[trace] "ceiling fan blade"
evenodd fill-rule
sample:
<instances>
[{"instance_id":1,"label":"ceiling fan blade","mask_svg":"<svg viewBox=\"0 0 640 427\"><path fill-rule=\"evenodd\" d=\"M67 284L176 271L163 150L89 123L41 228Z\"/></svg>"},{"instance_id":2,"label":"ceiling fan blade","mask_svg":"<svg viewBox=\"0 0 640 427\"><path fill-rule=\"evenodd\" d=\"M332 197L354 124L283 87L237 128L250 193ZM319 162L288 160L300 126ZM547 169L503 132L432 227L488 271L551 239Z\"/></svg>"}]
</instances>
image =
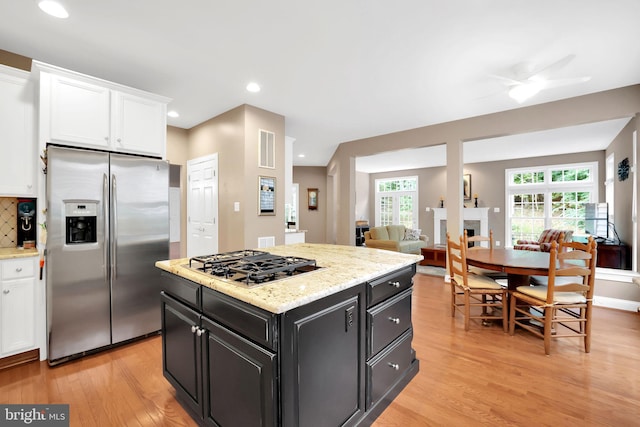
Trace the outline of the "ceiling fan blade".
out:
<instances>
[{"instance_id":1,"label":"ceiling fan blade","mask_svg":"<svg viewBox=\"0 0 640 427\"><path fill-rule=\"evenodd\" d=\"M589 81L592 77L585 76L585 77L558 79L548 80L544 82L544 89L554 88L559 87L582 83Z\"/></svg>"},{"instance_id":2,"label":"ceiling fan blade","mask_svg":"<svg viewBox=\"0 0 640 427\"><path fill-rule=\"evenodd\" d=\"M524 83L524 81L519 80L499 75L494 74L490 74L489 77L494 78L500 80L504 83L509 86L518 85Z\"/></svg>"},{"instance_id":3,"label":"ceiling fan blade","mask_svg":"<svg viewBox=\"0 0 640 427\"><path fill-rule=\"evenodd\" d=\"M532 70L524 79L528 79L535 76L556 71L561 69L570 63L575 58L576 54L570 54L566 56L555 62L537 69Z\"/></svg>"}]
</instances>

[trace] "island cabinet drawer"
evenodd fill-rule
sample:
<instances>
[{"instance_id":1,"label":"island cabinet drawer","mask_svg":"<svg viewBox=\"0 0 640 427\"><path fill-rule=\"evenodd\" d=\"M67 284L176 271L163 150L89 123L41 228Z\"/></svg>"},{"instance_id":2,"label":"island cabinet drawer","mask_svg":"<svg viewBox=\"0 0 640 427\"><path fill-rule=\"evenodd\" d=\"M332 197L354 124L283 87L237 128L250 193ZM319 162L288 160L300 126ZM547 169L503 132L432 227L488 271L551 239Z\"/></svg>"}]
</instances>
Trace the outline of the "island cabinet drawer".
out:
<instances>
[{"instance_id":1,"label":"island cabinet drawer","mask_svg":"<svg viewBox=\"0 0 640 427\"><path fill-rule=\"evenodd\" d=\"M189 305L194 309L200 310L200 301L201 285L198 284L169 273L162 272L160 276L161 284L161 288L160 290Z\"/></svg>"},{"instance_id":2,"label":"island cabinet drawer","mask_svg":"<svg viewBox=\"0 0 640 427\"><path fill-rule=\"evenodd\" d=\"M411 303L412 289L410 288L388 300L367 311L367 316L368 328L371 334L368 334L369 341L367 357L371 357L377 353L408 329L411 327Z\"/></svg>"},{"instance_id":3,"label":"island cabinet drawer","mask_svg":"<svg viewBox=\"0 0 640 427\"><path fill-rule=\"evenodd\" d=\"M375 279L368 282L367 295L367 307L371 307L376 304L412 286L412 279L415 274L416 268L414 263L413 265L402 268L386 275Z\"/></svg>"},{"instance_id":4,"label":"island cabinet drawer","mask_svg":"<svg viewBox=\"0 0 640 427\"><path fill-rule=\"evenodd\" d=\"M35 276L35 265L34 258L30 257L22 259L3 260L0 264L0 269L1 271L0 278L4 280L27 278Z\"/></svg>"},{"instance_id":5,"label":"island cabinet drawer","mask_svg":"<svg viewBox=\"0 0 640 427\"><path fill-rule=\"evenodd\" d=\"M204 287L202 289L202 311L205 316L216 321L248 339L253 341L275 351L277 343L276 335L277 327L277 316L271 313L233 298L211 289Z\"/></svg>"},{"instance_id":6,"label":"island cabinet drawer","mask_svg":"<svg viewBox=\"0 0 640 427\"><path fill-rule=\"evenodd\" d=\"M382 352L367 362L367 383L366 406L367 410L377 403L396 383L404 377L405 373L410 366L414 357L413 351L411 347L412 339L412 329L409 329L400 337Z\"/></svg>"}]
</instances>

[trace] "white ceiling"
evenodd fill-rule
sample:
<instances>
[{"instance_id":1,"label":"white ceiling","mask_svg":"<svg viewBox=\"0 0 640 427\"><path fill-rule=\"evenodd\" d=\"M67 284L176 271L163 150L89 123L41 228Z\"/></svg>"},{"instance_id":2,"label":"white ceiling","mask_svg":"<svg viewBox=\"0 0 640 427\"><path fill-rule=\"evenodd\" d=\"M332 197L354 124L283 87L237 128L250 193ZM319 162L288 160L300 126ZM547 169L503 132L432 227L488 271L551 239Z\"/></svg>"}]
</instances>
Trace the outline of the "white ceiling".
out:
<instances>
[{"instance_id":1,"label":"white ceiling","mask_svg":"<svg viewBox=\"0 0 640 427\"><path fill-rule=\"evenodd\" d=\"M173 98L170 108L178 111L181 117L167 120L170 125L188 128L245 103L286 116L286 135L294 139L294 165L325 166L339 144L346 141L511 109L520 106L506 96L503 83L489 75L513 73L513 66L526 60L541 67L574 53L575 59L553 74L552 78L593 77L586 83L543 91L524 105L541 103L640 83L640 24L640 0L539 0L534 2L518 0L400 0L393 2L378 0L324 0L318 3L295 0L198 0L180 1L158 0L62 0L71 16L64 21L41 14L34 0L0 0L0 49ZM259 94L248 93L244 86L253 79L263 87Z\"/></svg>"}]
</instances>

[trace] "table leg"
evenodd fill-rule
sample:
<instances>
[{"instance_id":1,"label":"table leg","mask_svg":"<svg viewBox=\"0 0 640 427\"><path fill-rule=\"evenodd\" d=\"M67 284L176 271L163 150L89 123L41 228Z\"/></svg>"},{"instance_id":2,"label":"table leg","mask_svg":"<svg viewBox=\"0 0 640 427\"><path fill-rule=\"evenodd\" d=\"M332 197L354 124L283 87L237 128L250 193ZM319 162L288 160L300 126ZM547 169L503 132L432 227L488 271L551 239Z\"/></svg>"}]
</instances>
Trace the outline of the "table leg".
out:
<instances>
[{"instance_id":1,"label":"table leg","mask_svg":"<svg viewBox=\"0 0 640 427\"><path fill-rule=\"evenodd\" d=\"M510 291L514 291L519 286L529 286L530 282L530 276L526 275L508 274L507 281L508 279L508 288Z\"/></svg>"}]
</instances>

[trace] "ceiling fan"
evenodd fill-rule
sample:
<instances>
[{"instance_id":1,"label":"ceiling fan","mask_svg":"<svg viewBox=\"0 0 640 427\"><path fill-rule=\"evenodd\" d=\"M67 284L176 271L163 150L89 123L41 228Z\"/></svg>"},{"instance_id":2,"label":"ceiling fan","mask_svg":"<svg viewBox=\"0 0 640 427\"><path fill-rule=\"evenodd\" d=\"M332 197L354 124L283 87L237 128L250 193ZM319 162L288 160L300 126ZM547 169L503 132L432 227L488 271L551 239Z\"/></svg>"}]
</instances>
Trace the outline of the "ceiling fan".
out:
<instances>
[{"instance_id":1,"label":"ceiling fan","mask_svg":"<svg viewBox=\"0 0 640 427\"><path fill-rule=\"evenodd\" d=\"M499 79L508 87L508 96L520 103L522 103L538 93L542 90L587 82L592 78L589 76L572 78L556 79L549 79L547 76L569 64L576 57L573 53L555 62L537 69L533 67L531 63L522 63L515 65L512 69L513 77L509 77L500 75L492 75L492 77Z\"/></svg>"}]
</instances>

